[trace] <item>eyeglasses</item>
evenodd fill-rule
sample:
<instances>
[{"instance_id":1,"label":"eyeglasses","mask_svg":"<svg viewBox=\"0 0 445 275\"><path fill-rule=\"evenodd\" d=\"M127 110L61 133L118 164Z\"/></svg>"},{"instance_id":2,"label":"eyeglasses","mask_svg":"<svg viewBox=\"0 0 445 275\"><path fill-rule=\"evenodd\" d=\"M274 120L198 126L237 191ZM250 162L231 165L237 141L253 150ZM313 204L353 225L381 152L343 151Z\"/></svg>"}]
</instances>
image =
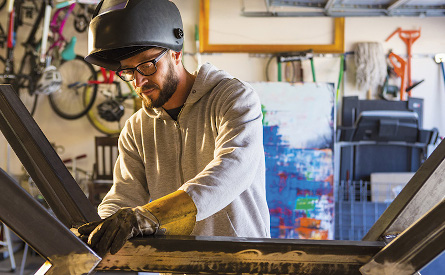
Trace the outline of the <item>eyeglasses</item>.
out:
<instances>
[{"instance_id":1,"label":"eyeglasses","mask_svg":"<svg viewBox=\"0 0 445 275\"><path fill-rule=\"evenodd\" d=\"M124 81L129 82L134 80L135 76L134 77L135 71L139 72L139 73L144 76L149 76L154 74L157 70L156 63L167 53L168 49L164 49L155 59L149 60L141 63L136 66L137 67L131 68L127 68L116 71L116 74Z\"/></svg>"}]
</instances>

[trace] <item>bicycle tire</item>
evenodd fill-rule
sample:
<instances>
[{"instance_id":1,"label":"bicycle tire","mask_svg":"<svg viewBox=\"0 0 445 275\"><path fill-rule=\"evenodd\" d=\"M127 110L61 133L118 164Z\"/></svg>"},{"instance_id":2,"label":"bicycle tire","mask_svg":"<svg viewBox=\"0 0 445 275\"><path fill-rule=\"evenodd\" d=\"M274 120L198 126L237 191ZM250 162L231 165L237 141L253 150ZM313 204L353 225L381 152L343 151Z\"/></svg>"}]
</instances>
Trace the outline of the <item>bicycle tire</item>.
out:
<instances>
[{"instance_id":1,"label":"bicycle tire","mask_svg":"<svg viewBox=\"0 0 445 275\"><path fill-rule=\"evenodd\" d=\"M89 22L86 16L84 15L77 15L74 19L74 26L75 30L79 33L82 33L86 31L88 27Z\"/></svg>"},{"instance_id":2,"label":"bicycle tire","mask_svg":"<svg viewBox=\"0 0 445 275\"><path fill-rule=\"evenodd\" d=\"M120 121L110 122L100 117L97 108L98 105L108 98L101 92L107 89L106 88L105 85L111 86L111 84L102 84L94 85L98 88L97 90L97 94L95 102L93 106L87 113L87 117L90 122L95 129L104 134L109 135L118 135L122 129L126 120L132 115L139 109L141 108L142 104L139 97L135 93L133 88L130 83L118 79L119 83L124 87L122 94L127 95L131 93L132 94L121 103L124 107L124 114ZM97 76L98 80L103 80L103 75L99 72Z\"/></svg>"},{"instance_id":3,"label":"bicycle tire","mask_svg":"<svg viewBox=\"0 0 445 275\"><path fill-rule=\"evenodd\" d=\"M5 84L10 84L25 106L31 115L34 115L37 105L38 95L34 93L33 86L34 82L32 80L36 77L34 71L30 69L34 67L35 60L30 53L25 53L25 54L21 61L21 65L18 73L14 74L14 78L8 78L10 79L3 78L0 83ZM0 66L4 68L5 66L5 59L2 57L0 57ZM30 62L34 62L31 65Z\"/></svg>"},{"instance_id":4,"label":"bicycle tire","mask_svg":"<svg viewBox=\"0 0 445 275\"><path fill-rule=\"evenodd\" d=\"M90 63L86 62L82 56L76 55L75 59L63 61L58 68L59 71L62 77L62 86L60 90L49 95L50 104L55 113L61 117L70 120L77 119L85 115L90 110L94 103L97 91L97 86L88 84L88 80L97 80L95 69ZM85 94L91 85L92 87L92 91L88 94L88 98Z\"/></svg>"},{"instance_id":5,"label":"bicycle tire","mask_svg":"<svg viewBox=\"0 0 445 275\"><path fill-rule=\"evenodd\" d=\"M40 76L38 72L38 66L36 63L36 59L35 55L31 52L26 52L21 61L19 70L16 76L14 87L16 90L21 100L32 116L34 115L36 110L38 98L38 94L35 93L36 84Z\"/></svg>"}]
</instances>

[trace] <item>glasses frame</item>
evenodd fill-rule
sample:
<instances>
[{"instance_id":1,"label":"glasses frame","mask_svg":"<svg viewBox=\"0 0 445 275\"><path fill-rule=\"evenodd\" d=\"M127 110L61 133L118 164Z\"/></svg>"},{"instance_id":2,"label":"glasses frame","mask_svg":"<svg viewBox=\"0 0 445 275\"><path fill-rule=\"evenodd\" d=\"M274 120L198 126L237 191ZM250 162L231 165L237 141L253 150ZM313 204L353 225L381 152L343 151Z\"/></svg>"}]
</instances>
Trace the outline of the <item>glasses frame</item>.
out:
<instances>
[{"instance_id":1,"label":"glasses frame","mask_svg":"<svg viewBox=\"0 0 445 275\"><path fill-rule=\"evenodd\" d=\"M169 49L164 49L156 58L140 63L136 66L132 68L127 68L121 69L116 71L116 73L123 81L128 82L133 81L135 78L135 71L144 76L149 76L155 74L157 71L157 67L156 65L159 60L167 53ZM140 66L147 63L152 63L155 69L153 73L149 74L145 74L137 68ZM124 79L121 75L122 70L123 71L128 71L126 70L131 70L132 72L132 78L129 80Z\"/></svg>"}]
</instances>

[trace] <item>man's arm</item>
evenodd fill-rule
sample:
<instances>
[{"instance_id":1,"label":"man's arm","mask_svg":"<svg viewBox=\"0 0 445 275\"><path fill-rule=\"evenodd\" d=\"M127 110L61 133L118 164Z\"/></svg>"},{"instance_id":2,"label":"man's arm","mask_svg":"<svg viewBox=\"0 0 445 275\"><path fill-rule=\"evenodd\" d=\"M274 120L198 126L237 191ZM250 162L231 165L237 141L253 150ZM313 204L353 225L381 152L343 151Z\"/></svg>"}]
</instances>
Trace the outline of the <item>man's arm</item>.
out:
<instances>
[{"instance_id":1,"label":"man's arm","mask_svg":"<svg viewBox=\"0 0 445 275\"><path fill-rule=\"evenodd\" d=\"M129 239L136 236L159 234L176 235L189 235L192 231L195 224L197 211L195 205L190 197L183 191L179 190L168 195L153 201L145 205L132 208L122 208L112 215L104 220L85 224L78 228L78 231L81 235L88 236L88 244L102 257L109 249L111 254L115 254L125 243Z\"/></svg>"},{"instance_id":2,"label":"man's arm","mask_svg":"<svg viewBox=\"0 0 445 275\"><path fill-rule=\"evenodd\" d=\"M196 204L198 210L197 221L203 220L221 210L238 197L253 184L264 185L264 182L256 182L258 173L264 173L264 160L262 114L259 98L253 88L237 80L233 79L215 94L219 96L213 100L213 104L217 101L218 106L216 112L216 125L218 133L215 140L215 149L213 153L213 158L200 173L185 183L180 189L188 193Z\"/></svg>"}]
</instances>

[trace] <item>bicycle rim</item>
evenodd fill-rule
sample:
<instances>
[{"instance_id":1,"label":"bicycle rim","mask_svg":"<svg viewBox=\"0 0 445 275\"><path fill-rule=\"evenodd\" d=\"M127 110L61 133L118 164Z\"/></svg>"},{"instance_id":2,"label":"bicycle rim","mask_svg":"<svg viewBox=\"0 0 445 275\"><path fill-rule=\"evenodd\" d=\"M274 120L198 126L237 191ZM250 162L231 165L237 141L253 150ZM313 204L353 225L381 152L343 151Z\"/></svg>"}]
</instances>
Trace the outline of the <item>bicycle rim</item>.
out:
<instances>
[{"instance_id":1,"label":"bicycle rim","mask_svg":"<svg viewBox=\"0 0 445 275\"><path fill-rule=\"evenodd\" d=\"M18 94L21 100L31 115L34 115L37 107L38 95L34 91L38 77L39 77L36 72L37 66L34 55L28 52L24 56L21 62L19 71L14 82L13 87Z\"/></svg>"},{"instance_id":2,"label":"bicycle rim","mask_svg":"<svg viewBox=\"0 0 445 275\"><path fill-rule=\"evenodd\" d=\"M130 83L123 81L119 79L119 83L120 83L123 95L130 95L121 103L124 107L124 114L120 120L121 121L117 121L111 122L101 118L98 112L97 106L104 101L109 98L104 91L108 91L113 84L101 84L95 85L97 89L96 99L92 108L87 112L87 116L91 124L99 131L107 135L118 135L122 129L125 123L125 121L141 107L141 104L139 98L135 93ZM99 81L103 79L102 74L98 73L97 77ZM86 95L86 100L91 96L87 94L93 91L90 88Z\"/></svg>"},{"instance_id":3,"label":"bicycle rim","mask_svg":"<svg viewBox=\"0 0 445 275\"><path fill-rule=\"evenodd\" d=\"M95 84L88 95L84 95L89 88L88 80L96 80L96 73L93 66L87 62L80 56L76 56L76 58L74 59L62 62L58 69L62 77L62 86L60 90L49 95L49 98L51 106L56 113L63 118L68 119L76 119L81 117L86 114L93 105L96 95L97 88Z\"/></svg>"}]
</instances>

